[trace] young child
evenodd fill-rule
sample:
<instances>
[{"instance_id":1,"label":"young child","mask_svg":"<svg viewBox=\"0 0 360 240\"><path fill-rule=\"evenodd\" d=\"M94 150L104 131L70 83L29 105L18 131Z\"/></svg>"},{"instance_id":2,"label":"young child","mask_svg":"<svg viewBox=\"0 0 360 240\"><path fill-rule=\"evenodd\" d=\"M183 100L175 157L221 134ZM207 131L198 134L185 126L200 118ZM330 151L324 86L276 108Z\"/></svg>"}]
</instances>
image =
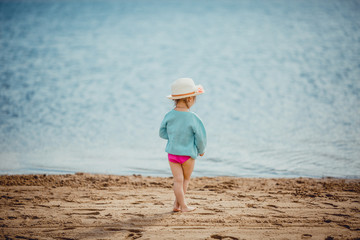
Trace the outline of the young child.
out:
<instances>
[{"instance_id":1,"label":"young child","mask_svg":"<svg viewBox=\"0 0 360 240\"><path fill-rule=\"evenodd\" d=\"M166 114L161 124L159 133L160 137L168 140L165 151L167 152L170 166L173 176L174 183L173 188L175 196L175 200L173 210L175 212L187 212L195 210L197 208L188 206L185 200L185 195L190 181L190 177L194 168L195 160L198 155L203 156L206 148L206 133L205 128L200 118L194 113L189 110L195 104L196 96L205 92L201 85L196 86L191 78L180 78L171 85L172 94L166 97L174 100L175 108Z\"/></svg>"}]
</instances>

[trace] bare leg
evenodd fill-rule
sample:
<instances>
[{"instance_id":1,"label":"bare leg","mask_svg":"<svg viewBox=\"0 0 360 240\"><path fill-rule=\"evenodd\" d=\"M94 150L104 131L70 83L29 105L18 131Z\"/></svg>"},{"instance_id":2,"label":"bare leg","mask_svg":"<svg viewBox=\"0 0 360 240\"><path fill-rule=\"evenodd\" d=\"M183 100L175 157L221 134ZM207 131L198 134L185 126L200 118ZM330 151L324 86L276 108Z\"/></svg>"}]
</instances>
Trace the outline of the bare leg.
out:
<instances>
[{"instance_id":1,"label":"bare leg","mask_svg":"<svg viewBox=\"0 0 360 240\"><path fill-rule=\"evenodd\" d=\"M173 176L174 183L173 188L176 199L176 203L174 207L174 211L177 205L181 208L187 208L185 201L183 186L184 180L183 170L181 164L177 163L174 163L169 161L170 166Z\"/></svg>"},{"instance_id":2,"label":"bare leg","mask_svg":"<svg viewBox=\"0 0 360 240\"><path fill-rule=\"evenodd\" d=\"M176 198L174 204L174 211L178 211L181 209L182 212L186 212L195 210L195 208L193 207L188 207L185 201L185 194L187 190L192 172L194 168L194 166L195 160L191 158L188 160L183 164L182 165L177 163L169 162L171 170L173 174L174 178L174 188L173 186L175 196Z\"/></svg>"},{"instance_id":3,"label":"bare leg","mask_svg":"<svg viewBox=\"0 0 360 240\"><path fill-rule=\"evenodd\" d=\"M184 194L186 194L190 181L190 178L194 168L195 162L195 160L191 158L184 163L182 165L184 177L183 190L184 188Z\"/></svg>"},{"instance_id":4,"label":"bare leg","mask_svg":"<svg viewBox=\"0 0 360 240\"><path fill-rule=\"evenodd\" d=\"M190 178L194 168L195 162L195 160L191 158L181 165L182 166L184 179L183 183L183 187L184 195L186 194L190 181ZM197 208L192 207L188 207L188 211L192 211L196 209ZM184 212L183 208L182 211Z\"/></svg>"},{"instance_id":5,"label":"bare leg","mask_svg":"<svg viewBox=\"0 0 360 240\"><path fill-rule=\"evenodd\" d=\"M190 178L194 168L195 162L195 160L191 158L181 165L183 170L183 174L184 178L183 185L184 197L186 193L190 182ZM175 198L173 211L175 211L176 212L181 210L180 207L180 205L177 199L176 200Z\"/></svg>"}]
</instances>

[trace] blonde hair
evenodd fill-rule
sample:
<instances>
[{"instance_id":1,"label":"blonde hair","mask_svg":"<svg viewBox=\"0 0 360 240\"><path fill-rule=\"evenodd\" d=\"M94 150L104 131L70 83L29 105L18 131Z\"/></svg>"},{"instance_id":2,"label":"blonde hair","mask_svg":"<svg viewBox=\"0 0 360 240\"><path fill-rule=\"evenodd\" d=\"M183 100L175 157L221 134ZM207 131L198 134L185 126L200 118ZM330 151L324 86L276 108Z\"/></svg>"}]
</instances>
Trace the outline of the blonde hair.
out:
<instances>
[{"instance_id":1,"label":"blonde hair","mask_svg":"<svg viewBox=\"0 0 360 240\"><path fill-rule=\"evenodd\" d=\"M196 100L196 96L190 96L192 97L188 97L179 99L173 99L175 107L176 107L179 102L184 101L186 106L188 109L190 108L188 104L188 99L193 97L194 99L194 103Z\"/></svg>"}]
</instances>

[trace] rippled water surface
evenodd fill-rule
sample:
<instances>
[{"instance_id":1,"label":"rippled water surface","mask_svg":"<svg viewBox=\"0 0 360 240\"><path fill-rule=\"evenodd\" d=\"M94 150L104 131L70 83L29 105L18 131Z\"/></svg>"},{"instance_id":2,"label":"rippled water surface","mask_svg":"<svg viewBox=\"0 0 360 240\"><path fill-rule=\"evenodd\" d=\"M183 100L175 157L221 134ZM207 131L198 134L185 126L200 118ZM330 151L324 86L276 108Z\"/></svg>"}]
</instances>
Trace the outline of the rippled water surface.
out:
<instances>
[{"instance_id":1,"label":"rippled water surface","mask_svg":"<svg viewBox=\"0 0 360 240\"><path fill-rule=\"evenodd\" d=\"M194 176L214 176L223 175L257 177L327 177L360 178L360 1L266 1L248 0L166 1L161 0L91 1L0 1L0 174L89 172L98 173L171 176L164 150L166 142L158 137L158 129L164 114L172 108L172 103L164 97L170 93L170 83L179 77L191 77L206 88L206 94L199 97L193 109L204 121L208 134L208 148L204 157L197 160Z\"/></svg>"}]
</instances>

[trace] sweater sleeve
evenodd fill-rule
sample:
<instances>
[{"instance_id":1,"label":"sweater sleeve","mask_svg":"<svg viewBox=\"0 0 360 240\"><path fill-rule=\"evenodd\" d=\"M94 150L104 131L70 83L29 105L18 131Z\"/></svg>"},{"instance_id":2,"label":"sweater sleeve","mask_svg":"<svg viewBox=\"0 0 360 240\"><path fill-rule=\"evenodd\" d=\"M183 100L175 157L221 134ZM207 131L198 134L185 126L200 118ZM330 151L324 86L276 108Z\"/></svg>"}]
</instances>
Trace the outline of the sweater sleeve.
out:
<instances>
[{"instance_id":1,"label":"sweater sleeve","mask_svg":"<svg viewBox=\"0 0 360 240\"><path fill-rule=\"evenodd\" d=\"M168 139L167 128L167 121L165 119L165 117L161 124L159 132L159 136L164 139Z\"/></svg>"},{"instance_id":2,"label":"sweater sleeve","mask_svg":"<svg viewBox=\"0 0 360 240\"><path fill-rule=\"evenodd\" d=\"M195 140L195 144L197 148L199 154L203 154L205 152L207 141L206 131L204 126L203 123L200 118L196 117L195 125L194 130Z\"/></svg>"}]
</instances>

